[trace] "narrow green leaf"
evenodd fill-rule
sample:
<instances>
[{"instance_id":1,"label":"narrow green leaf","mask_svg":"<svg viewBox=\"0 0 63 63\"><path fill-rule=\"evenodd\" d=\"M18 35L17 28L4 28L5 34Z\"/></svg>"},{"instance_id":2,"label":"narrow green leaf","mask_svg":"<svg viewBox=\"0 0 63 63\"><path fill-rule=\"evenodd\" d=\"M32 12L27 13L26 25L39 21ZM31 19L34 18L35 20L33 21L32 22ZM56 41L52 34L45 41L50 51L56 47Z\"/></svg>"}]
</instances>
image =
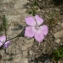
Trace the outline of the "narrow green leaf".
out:
<instances>
[{"instance_id":1,"label":"narrow green leaf","mask_svg":"<svg viewBox=\"0 0 63 63\"><path fill-rule=\"evenodd\" d=\"M7 20L5 14L3 17L3 23L4 29L7 29Z\"/></svg>"},{"instance_id":2,"label":"narrow green leaf","mask_svg":"<svg viewBox=\"0 0 63 63\"><path fill-rule=\"evenodd\" d=\"M35 0L33 4L35 7L37 4L37 2Z\"/></svg>"}]
</instances>

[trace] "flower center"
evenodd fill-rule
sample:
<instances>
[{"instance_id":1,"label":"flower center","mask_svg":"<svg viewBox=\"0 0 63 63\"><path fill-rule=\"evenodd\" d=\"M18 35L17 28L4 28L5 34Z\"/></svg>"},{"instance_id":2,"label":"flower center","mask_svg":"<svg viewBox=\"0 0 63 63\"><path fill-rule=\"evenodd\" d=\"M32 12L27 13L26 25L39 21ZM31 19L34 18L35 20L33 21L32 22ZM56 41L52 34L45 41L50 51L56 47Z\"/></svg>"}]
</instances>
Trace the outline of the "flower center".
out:
<instances>
[{"instance_id":1,"label":"flower center","mask_svg":"<svg viewBox=\"0 0 63 63\"><path fill-rule=\"evenodd\" d=\"M39 30L40 26L39 28L39 25L36 25L35 28L37 30Z\"/></svg>"}]
</instances>

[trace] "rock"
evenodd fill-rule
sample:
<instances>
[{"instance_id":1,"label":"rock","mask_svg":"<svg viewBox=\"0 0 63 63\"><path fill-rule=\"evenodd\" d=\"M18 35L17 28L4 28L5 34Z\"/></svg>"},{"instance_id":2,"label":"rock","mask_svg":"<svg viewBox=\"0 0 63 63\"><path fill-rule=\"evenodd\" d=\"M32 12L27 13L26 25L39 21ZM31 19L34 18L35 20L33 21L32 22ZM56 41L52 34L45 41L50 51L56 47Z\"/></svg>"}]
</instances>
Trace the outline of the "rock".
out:
<instances>
[{"instance_id":1,"label":"rock","mask_svg":"<svg viewBox=\"0 0 63 63\"><path fill-rule=\"evenodd\" d=\"M61 25L63 29L63 22Z\"/></svg>"},{"instance_id":2,"label":"rock","mask_svg":"<svg viewBox=\"0 0 63 63\"><path fill-rule=\"evenodd\" d=\"M18 15L6 15L6 17L9 24L11 23L12 24L11 22L15 23L14 22L17 22L18 21L19 22L19 18L21 18L21 16L18 14ZM13 22L13 21L15 21Z\"/></svg>"},{"instance_id":3,"label":"rock","mask_svg":"<svg viewBox=\"0 0 63 63\"><path fill-rule=\"evenodd\" d=\"M62 30L60 31L59 31L55 33L54 32L54 36L56 39L61 38L63 37L63 30Z\"/></svg>"},{"instance_id":4,"label":"rock","mask_svg":"<svg viewBox=\"0 0 63 63\"><path fill-rule=\"evenodd\" d=\"M19 63L21 60L21 54L17 54L19 55L15 55L13 59L13 62L15 63Z\"/></svg>"},{"instance_id":5,"label":"rock","mask_svg":"<svg viewBox=\"0 0 63 63\"><path fill-rule=\"evenodd\" d=\"M28 55L28 51L23 51L23 57L26 57Z\"/></svg>"},{"instance_id":6,"label":"rock","mask_svg":"<svg viewBox=\"0 0 63 63\"><path fill-rule=\"evenodd\" d=\"M58 63L61 63L59 60Z\"/></svg>"},{"instance_id":7,"label":"rock","mask_svg":"<svg viewBox=\"0 0 63 63\"><path fill-rule=\"evenodd\" d=\"M44 63L50 63L50 59L46 59Z\"/></svg>"},{"instance_id":8,"label":"rock","mask_svg":"<svg viewBox=\"0 0 63 63\"><path fill-rule=\"evenodd\" d=\"M8 33L7 34L9 38L10 39L16 36L20 33L21 33L22 29L23 26L20 24L21 19L20 21L20 15L6 15L6 16L8 23L8 28L7 32L10 32Z\"/></svg>"},{"instance_id":9,"label":"rock","mask_svg":"<svg viewBox=\"0 0 63 63\"><path fill-rule=\"evenodd\" d=\"M59 59L58 62L59 63L63 63L63 59Z\"/></svg>"},{"instance_id":10,"label":"rock","mask_svg":"<svg viewBox=\"0 0 63 63\"><path fill-rule=\"evenodd\" d=\"M33 38L29 40L25 37L23 38L24 37L20 37L18 41L19 42L19 46L20 46L22 50L28 50L28 48L32 46L34 41L34 39Z\"/></svg>"},{"instance_id":11,"label":"rock","mask_svg":"<svg viewBox=\"0 0 63 63\"><path fill-rule=\"evenodd\" d=\"M26 58L22 58L20 63L28 63L28 59Z\"/></svg>"},{"instance_id":12,"label":"rock","mask_svg":"<svg viewBox=\"0 0 63 63\"><path fill-rule=\"evenodd\" d=\"M11 2L11 0L3 0L3 3L7 3Z\"/></svg>"},{"instance_id":13,"label":"rock","mask_svg":"<svg viewBox=\"0 0 63 63\"><path fill-rule=\"evenodd\" d=\"M22 1L24 0L17 0L16 4L15 4L14 8L17 9L23 8L23 4L24 6L26 2L27 4L27 0ZM21 4L21 2L22 2L22 3Z\"/></svg>"},{"instance_id":14,"label":"rock","mask_svg":"<svg viewBox=\"0 0 63 63\"><path fill-rule=\"evenodd\" d=\"M61 40L60 39L56 39L55 41L56 43L60 43Z\"/></svg>"},{"instance_id":15,"label":"rock","mask_svg":"<svg viewBox=\"0 0 63 63\"><path fill-rule=\"evenodd\" d=\"M0 63L11 63L13 62L7 61L1 61Z\"/></svg>"},{"instance_id":16,"label":"rock","mask_svg":"<svg viewBox=\"0 0 63 63\"><path fill-rule=\"evenodd\" d=\"M29 52L30 55L33 55L33 51L31 49Z\"/></svg>"},{"instance_id":17,"label":"rock","mask_svg":"<svg viewBox=\"0 0 63 63\"><path fill-rule=\"evenodd\" d=\"M60 9L59 8L55 8L56 11L60 11Z\"/></svg>"},{"instance_id":18,"label":"rock","mask_svg":"<svg viewBox=\"0 0 63 63\"><path fill-rule=\"evenodd\" d=\"M8 26L7 35L7 39L10 39L16 36L22 32L24 27L25 26L26 26L25 20L24 20L26 16L27 18L28 14L26 11L26 8L24 8L24 5L26 5L28 1L26 0L1 0L0 2L1 6L0 4L0 10L1 14L0 15L5 14L6 17L8 22ZM11 39L11 44L10 45L6 50L6 51L8 54L9 55L5 55L4 50L2 51L0 51L0 55L1 53L3 58L4 56L3 60L2 58L2 63L24 63L28 63L28 59L26 58L25 58L28 54L28 48L32 46L34 41L35 40L31 39L30 40L25 37L19 37L21 38L17 37L15 38L12 40ZM8 59L10 58L11 55L13 59L11 62L7 60ZM4 60L4 58L5 60L6 58L5 62L3 62Z\"/></svg>"},{"instance_id":19,"label":"rock","mask_svg":"<svg viewBox=\"0 0 63 63\"><path fill-rule=\"evenodd\" d=\"M2 58L4 61L8 60L10 61L11 58L12 60L14 59L10 57L12 56L6 55Z\"/></svg>"}]
</instances>

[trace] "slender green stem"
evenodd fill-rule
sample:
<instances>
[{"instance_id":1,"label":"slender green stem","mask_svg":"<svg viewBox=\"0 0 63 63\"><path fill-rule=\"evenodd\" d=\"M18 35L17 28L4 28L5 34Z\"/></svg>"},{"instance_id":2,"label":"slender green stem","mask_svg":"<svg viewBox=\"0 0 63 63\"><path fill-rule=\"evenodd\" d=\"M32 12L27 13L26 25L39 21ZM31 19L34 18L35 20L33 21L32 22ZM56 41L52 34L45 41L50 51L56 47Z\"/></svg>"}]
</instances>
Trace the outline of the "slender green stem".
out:
<instances>
[{"instance_id":1,"label":"slender green stem","mask_svg":"<svg viewBox=\"0 0 63 63\"><path fill-rule=\"evenodd\" d=\"M6 40L5 43L7 40L7 29L5 27L5 32ZM6 49L4 49L4 50L6 54Z\"/></svg>"},{"instance_id":2,"label":"slender green stem","mask_svg":"<svg viewBox=\"0 0 63 63\"><path fill-rule=\"evenodd\" d=\"M5 28L5 32L6 40L7 42L7 30Z\"/></svg>"}]
</instances>

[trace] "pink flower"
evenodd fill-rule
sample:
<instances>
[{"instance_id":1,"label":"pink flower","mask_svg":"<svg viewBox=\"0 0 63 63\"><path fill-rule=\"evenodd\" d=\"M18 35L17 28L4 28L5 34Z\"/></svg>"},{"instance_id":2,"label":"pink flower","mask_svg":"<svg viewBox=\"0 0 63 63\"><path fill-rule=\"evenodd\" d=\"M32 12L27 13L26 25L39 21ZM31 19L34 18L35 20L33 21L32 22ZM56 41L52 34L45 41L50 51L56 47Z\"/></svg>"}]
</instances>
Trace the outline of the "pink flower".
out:
<instances>
[{"instance_id":1,"label":"pink flower","mask_svg":"<svg viewBox=\"0 0 63 63\"><path fill-rule=\"evenodd\" d=\"M0 39L0 48L2 45L5 50L10 44L10 41L5 42L6 40L6 36L1 36Z\"/></svg>"},{"instance_id":2,"label":"pink flower","mask_svg":"<svg viewBox=\"0 0 63 63\"><path fill-rule=\"evenodd\" d=\"M46 36L48 33L48 26L44 25L41 26L41 24L45 21L37 15L35 15L35 17L30 16L26 18L25 19L26 22L28 26L27 26L25 30L25 34L23 34L27 37L31 37L30 38L34 37L36 40L36 41L41 42L43 41L45 35Z\"/></svg>"}]
</instances>

